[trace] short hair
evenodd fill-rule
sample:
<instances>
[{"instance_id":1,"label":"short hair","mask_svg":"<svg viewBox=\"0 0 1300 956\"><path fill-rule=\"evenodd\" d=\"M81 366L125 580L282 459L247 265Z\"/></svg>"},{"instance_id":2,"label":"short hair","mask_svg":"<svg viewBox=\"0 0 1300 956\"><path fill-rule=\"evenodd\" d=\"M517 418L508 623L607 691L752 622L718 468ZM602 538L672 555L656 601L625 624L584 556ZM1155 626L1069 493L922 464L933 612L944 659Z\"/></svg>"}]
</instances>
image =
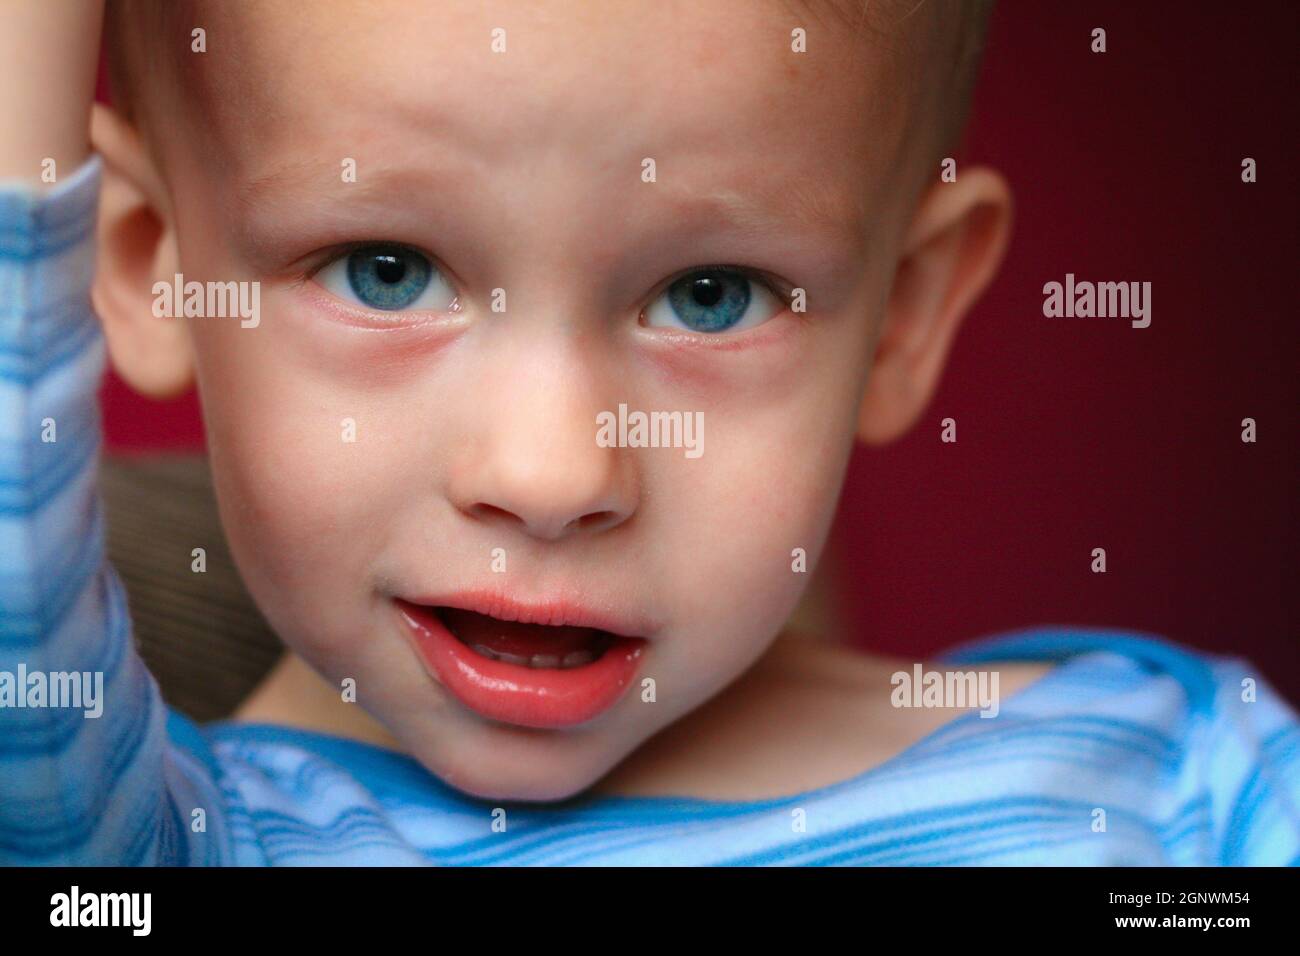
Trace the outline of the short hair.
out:
<instances>
[{"instance_id":1,"label":"short hair","mask_svg":"<svg viewBox=\"0 0 1300 956\"><path fill-rule=\"evenodd\" d=\"M787 6L820 16L824 13L840 26L850 28L855 37L866 35L892 54L918 53L921 107L933 111L937 121L924 151L923 163L933 163L957 147L965 127L982 60L994 0L815 0L785 0ZM927 48L918 44L928 25L934 46Z\"/></svg>"},{"instance_id":2,"label":"short hair","mask_svg":"<svg viewBox=\"0 0 1300 956\"><path fill-rule=\"evenodd\" d=\"M920 166L927 169L956 147L965 125L982 56L993 0L783 0L792 17L811 15L814 19L852 30L855 38L868 37L896 59L914 53L910 67L917 86L918 108L935 120L910 131L922 141L915 145ZM145 77L176 77L185 67L184 56L189 47L195 0L108 0L105 31L111 95L116 108L149 138L148 114L155 105L157 89L174 90L175 82L144 84Z\"/></svg>"},{"instance_id":3,"label":"short hair","mask_svg":"<svg viewBox=\"0 0 1300 956\"><path fill-rule=\"evenodd\" d=\"M187 27L192 19L193 0L109 0L106 6L104 28L106 62L111 100L116 109L125 117L138 125L142 122L147 77L160 75L165 68L176 70L182 66L181 52L189 48ZM170 53L168 64L162 60Z\"/></svg>"}]
</instances>

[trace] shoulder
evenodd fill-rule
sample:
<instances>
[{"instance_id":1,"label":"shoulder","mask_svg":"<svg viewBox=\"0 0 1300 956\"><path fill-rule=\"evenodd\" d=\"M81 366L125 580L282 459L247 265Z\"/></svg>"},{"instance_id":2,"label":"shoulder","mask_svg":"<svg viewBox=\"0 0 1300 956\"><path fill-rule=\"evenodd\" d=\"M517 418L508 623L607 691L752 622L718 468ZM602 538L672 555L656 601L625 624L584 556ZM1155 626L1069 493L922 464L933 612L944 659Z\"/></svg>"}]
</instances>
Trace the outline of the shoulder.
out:
<instances>
[{"instance_id":1,"label":"shoulder","mask_svg":"<svg viewBox=\"0 0 1300 956\"><path fill-rule=\"evenodd\" d=\"M961 645L942 657L943 661L966 665L985 665L994 661L1031 661L1053 665L1051 687L1036 704L1039 709L1053 708L1065 711L1089 708L1146 721L1185 738L1247 735L1261 745L1265 741L1282 742L1294 737L1298 726L1295 711L1252 662L1241 658L1198 651L1149 634L1101 629L1042 629L1014 632Z\"/></svg>"},{"instance_id":2,"label":"shoulder","mask_svg":"<svg viewBox=\"0 0 1300 956\"><path fill-rule=\"evenodd\" d=\"M1212 838L1218 864L1281 865L1300 863L1300 723L1293 707L1248 659L1200 652L1148 634L1108 630L1043 628L1018 632L967 644L950 653L949 660L973 663L1005 658L1056 662L1049 685L1014 702L1018 715L1027 720L1089 722L1139 734L1157 746L1170 791L1188 798L1183 811L1195 806Z\"/></svg>"},{"instance_id":3,"label":"shoulder","mask_svg":"<svg viewBox=\"0 0 1300 956\"><path fill-rule=\"evenodd\" d=\"M365 742L301 728L225 720L199 727L173 712L168 725L175 761L203 766L220 784L220 793L211 799L221 802L225 860L240 865L422 865L427 861L412 839L412 826L426 837L433 831L456 838L460 798L406 755Z\"/></svg>"},{"instance_id":4,"label":"shoulder","mask_svg":"<svg viewBox=\"0 0 1300 956\"><path fill-rule=\"evenodd\" d=\"M1209 661L1215 685L1214 703L1202 721L1190 771L1199 773L1206 782L1216 814L1215 825L1219 832L1221 862L1226 865L1300 865L1300 725L1295 711L1251 662L1237 658L1220 658Z\"/></svg>"},{"instance_id":5,"label":"shoulder","mask_svg":"<svg viewBox=\"0 0 1300 956\"><path fill-rule=\"evenodd\" d=\"M1079 683L1109 679L1114 690L1162 690L1180 695L1192 715L1207 716L1220 706L1225 685L1251 668L1245 661L1193 650L1149 633L1098 628L1041 628L1015 631L962 644L943 655L943 660L960 663L985 663L993 661L1031 661L1054 665L1060 673Z\"/></svg>"}]
</instances>

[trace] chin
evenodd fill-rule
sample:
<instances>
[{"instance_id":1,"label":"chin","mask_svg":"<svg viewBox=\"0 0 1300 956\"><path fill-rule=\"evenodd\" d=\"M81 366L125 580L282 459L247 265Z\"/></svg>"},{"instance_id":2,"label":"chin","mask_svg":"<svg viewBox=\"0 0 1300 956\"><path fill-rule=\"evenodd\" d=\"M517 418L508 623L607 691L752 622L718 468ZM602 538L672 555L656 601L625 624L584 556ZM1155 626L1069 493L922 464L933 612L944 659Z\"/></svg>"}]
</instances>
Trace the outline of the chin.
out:
<instances>
[{"instance_id":1,"label":"chin","mask_svg":"<svg viewBox=\"0 0 1300 956\"><path fill-rule=\"evenodd\" d=\"M579 772L576 768L559 770L554 763L539 756L524 766L522 762L507 768L487 768L480 766L468 769L443 766L422 762L428 770L449 786L467 795L481 800L515 802L559 802L581 794L600 780L606 771L602 770Z\"/></svg>"}]
</instances>

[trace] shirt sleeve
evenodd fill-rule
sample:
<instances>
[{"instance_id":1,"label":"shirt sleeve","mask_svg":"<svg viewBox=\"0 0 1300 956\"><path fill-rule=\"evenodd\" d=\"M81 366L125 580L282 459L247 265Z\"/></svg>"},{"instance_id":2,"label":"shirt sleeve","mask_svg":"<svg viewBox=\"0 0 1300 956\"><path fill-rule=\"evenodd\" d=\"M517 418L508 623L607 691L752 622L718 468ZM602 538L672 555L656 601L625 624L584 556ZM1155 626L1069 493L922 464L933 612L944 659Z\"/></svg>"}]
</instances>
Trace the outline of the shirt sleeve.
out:
<instances>
[{"instance_id":1,"label":"shirt sleeve","mask_svg":"<svg viewBox=\"0 0 1300 956\"><path fill-rule=\"evenodd\" d=\"M1214 663L1217 691L1203 770L1211 795L1212 827L1216 834L1220 866L1300 866L1300 726L1295 711L1247 660L1228 659Z\"/></svg>"},{"instance_id":2,"label":"shirt sleeve","mask_svg":"<svg viewBox=\"0 0 1300 956\"><path fill-rule=\"evenodd\" d=\"M211 767L167 741L167 711L155 683L135 649L124 590L105 556L104 521L97 485L100 427L97 393L105 361L104 341L89 302L101 162L94 156L71 177L45 193L20 184L0 184L0 864L120 865L221 863L226 854L219 788Z\"/></svg>"}]
</instances>

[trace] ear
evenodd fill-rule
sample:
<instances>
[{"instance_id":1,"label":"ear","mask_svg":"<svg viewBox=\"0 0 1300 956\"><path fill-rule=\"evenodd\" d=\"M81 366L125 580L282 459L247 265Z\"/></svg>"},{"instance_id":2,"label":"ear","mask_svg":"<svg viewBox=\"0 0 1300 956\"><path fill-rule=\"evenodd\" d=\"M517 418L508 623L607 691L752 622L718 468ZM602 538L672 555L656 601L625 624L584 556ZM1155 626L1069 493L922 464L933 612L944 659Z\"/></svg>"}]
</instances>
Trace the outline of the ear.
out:
<instances>
[{"instance_id":1,"label":"ear","mask_svg":"<svg viewBox=\"0 0 1300 956\"><path fill-rule=\"evenodd\" d=\"M918 419L934 393L956 331L969 308L985 289L1000 266L1009 237L1012 209L1010 190L1003 178L991 169L981 167L962 171L955 182L936 182L926 191L904 239L902 253L886 308L885 318L859 416L858 438L869 444L883 444L900 436Z\"/></svg>"},{"instance_id":2,"label":"ear","mask_svg":"<svg viewBox=\"0 0 1300 956\"><path fill-rule=\"evenodd\" d=\"M111 109L97 104L92 111L91 140L104 165L98 220L96 276L92 288L92 301L103 326L113 367L133 389L152 398L167 398L183 392L193 382L193 363L190 342L182 318L155 317L153 287L156 280L171 283L180 266L165 185L137 130Z\"/></svg>"}]
</instances>

